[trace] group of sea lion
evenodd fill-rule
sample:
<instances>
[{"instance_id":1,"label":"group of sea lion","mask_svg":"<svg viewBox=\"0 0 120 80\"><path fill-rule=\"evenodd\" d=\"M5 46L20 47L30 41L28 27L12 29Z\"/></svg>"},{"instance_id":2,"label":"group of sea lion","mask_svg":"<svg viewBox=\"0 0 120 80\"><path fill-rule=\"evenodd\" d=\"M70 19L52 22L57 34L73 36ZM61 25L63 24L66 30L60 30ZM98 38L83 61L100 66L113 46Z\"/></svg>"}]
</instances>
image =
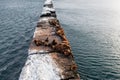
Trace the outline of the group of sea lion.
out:
<instances>
[{"instance_id":1,"label":"group of sea lion","mask_svg":"<svg viewBox=\"0 0 120 80\"><path fill-rule=\"evenodd\" d=\"M53 39L50 43L49 38L52 36L48 36L46 39L42 40L38 39L34 39L34 44L35 42L36 46L46 46L51 48L54 52L58 52L64 54L66 56L72 55L70 56L74 57L73 56L71 52L71 48L69 43L64 33L63 27L62 29L61 27L58 20L56 19L49 19L48 24L49 22L49 26L51 26L55 28L54 33L55 31L55 36L59 38L60 38L61 42L59 44L58 41L55 39ZM38 23L37 27L42 27L42 22L41 22L39 23Z\"/></svg>"}]
</instances>

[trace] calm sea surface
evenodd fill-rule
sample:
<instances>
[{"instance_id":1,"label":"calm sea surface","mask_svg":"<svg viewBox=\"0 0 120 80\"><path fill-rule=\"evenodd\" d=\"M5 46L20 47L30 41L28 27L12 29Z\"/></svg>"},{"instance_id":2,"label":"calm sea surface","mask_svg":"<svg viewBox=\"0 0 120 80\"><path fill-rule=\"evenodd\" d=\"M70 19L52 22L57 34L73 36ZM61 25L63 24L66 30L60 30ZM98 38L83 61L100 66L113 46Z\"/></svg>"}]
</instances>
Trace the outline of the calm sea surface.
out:
<instances>
[{"instance_id":1,"label":"calm sea surface","mask_svg":"<svg viewBox=\"0 0 120 80\"><path fill-rule=\"evenodd\" d=\"M75 59L75 60L78 65L78 71L80 75L83 80L120 80L120 0L54 0L54 5L56 9L58 18L65 31L66 34L71 44ZM45 0L0 0L0 80L18 80L20 72L26 60L27 56L27 51L29 47L33 34L35 27L40 15L44 1Z\"/></svg>"}]
</instances>

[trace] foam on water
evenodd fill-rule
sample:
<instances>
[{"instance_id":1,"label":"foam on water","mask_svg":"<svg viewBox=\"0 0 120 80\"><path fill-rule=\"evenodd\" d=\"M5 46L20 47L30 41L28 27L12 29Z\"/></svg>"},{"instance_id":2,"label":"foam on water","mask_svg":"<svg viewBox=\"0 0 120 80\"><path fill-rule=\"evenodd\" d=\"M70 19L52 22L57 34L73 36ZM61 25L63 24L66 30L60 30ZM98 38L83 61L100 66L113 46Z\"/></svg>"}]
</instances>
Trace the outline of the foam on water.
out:
<instances>
[{"instance_id":1,"label":"foam on water","mask_svg":"<svg viewBox=\"0 0 120 80\"><path fill-rule=\"evenodd\" d=\"M50 55L48 54L36 54L32 55L29 55L27 59L26 63L23 69L22 70L21 74L19 78L19 80L60 80L60 77L58 72L60 72L60 70L57 66L53 61Z\"/></svg>"}]
</instances>

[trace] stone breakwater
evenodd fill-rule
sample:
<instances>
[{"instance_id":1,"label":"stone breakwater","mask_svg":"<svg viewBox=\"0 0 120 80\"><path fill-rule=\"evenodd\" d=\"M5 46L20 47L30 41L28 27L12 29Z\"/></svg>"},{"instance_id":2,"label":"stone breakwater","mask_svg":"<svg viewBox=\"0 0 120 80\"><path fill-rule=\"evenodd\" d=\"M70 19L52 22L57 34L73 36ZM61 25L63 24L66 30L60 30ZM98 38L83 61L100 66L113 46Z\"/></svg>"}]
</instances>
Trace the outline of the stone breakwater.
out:
<instances>
[{"instance_id":1,"label":"stone breakwater","mask_svg":"<svg viewBox=\"0 0 120 80\"><path fill-rule=\"evenodd\" d=\"M36 27L34 34L33 39L31 42L30 47L28 51L28 57L24 67L23 68L20 75L19 80L80 80L79 74L77 72L77 66L75 62L72 54L71 49L69 42L66 37L64 33L64 31L59 22L57 19L56 13L54 8L53 5L52 0L46 0L44 6L43 5L43 10L39 20Z\"/></svg>"}]
</instances>

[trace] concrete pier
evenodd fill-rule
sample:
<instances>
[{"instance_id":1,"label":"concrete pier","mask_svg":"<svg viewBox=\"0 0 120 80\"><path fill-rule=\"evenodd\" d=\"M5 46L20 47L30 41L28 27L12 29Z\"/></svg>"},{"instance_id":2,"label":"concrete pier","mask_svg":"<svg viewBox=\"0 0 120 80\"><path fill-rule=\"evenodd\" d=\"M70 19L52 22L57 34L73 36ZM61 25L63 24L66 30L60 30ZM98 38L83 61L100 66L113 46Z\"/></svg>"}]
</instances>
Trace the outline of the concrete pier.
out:
<instances>
[{"instance_id":1,"label":"concrete pier","mask_svg":"<svg viewBox=\"0 0 120 80\"><path fill-rule=\"evenodd\" d=\"M20 75L19 80L80 80L79 74L77 72L77 66L75 62L72 54L70 45L64 33L64 31L60 24L56 14L55 10L53 6L52 0L46 0L44 6L43 5L43 10L34 32L33 40L31 42L30 47L28 51L28 57L24 67L23 68Z\"/></svg>"}]
</instances>

